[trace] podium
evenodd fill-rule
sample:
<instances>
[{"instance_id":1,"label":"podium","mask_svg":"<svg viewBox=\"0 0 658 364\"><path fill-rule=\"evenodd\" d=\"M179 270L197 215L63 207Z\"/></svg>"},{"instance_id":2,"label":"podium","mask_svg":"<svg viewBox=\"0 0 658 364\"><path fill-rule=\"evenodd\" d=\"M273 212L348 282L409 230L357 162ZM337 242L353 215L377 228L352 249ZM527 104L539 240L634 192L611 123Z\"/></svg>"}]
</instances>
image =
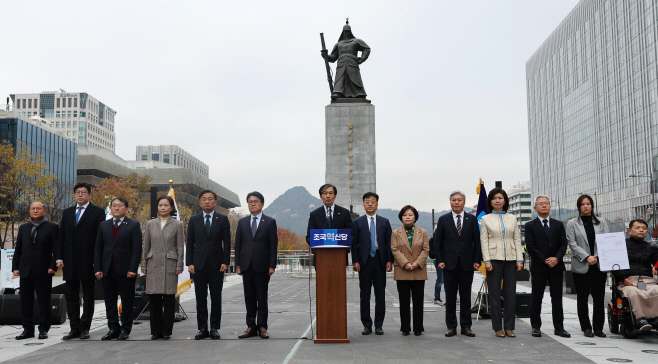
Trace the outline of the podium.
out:
<instances>
[{"instance_id":1,"label":"podium","mask_svg":"<svg viewBox=\"0 0 658 364\"><path fill-rule=\"evenodd\" d=\"M311 247L315 257L316 283L316 307L317 333L314 339L314 343L349 343L350 341L347 331L346 268L345 269L346 255L350 250L351 234L350 229L318 229L311 231Z\"/></svg>"}]
</instances>

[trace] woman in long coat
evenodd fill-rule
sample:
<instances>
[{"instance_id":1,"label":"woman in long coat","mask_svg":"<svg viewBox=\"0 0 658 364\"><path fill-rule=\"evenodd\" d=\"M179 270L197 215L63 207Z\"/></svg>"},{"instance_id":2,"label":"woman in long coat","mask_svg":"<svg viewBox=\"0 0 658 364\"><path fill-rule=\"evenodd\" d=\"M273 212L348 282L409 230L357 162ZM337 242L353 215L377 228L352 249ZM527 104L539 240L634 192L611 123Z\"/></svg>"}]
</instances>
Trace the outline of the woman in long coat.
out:
<instances>
[{"instance_id":1,"label":"woman in long coat","mask_svg":"<svg viewBox=\"0 0 658 364\"><path fill-rule=\"evenodd\" d=\"M392 232L391 248L394 259L394 277L396 281L399 295L401 331L404 336L410 335L412 321L414 335L419 336L424 330L423 317L424 286L427 275L426 263L429 252L429 244L427 231L414 225L419 216L417 211L413 206L407 205L400 210L399 218L404 225ZM410 311L410 304L413 300L413 320Z\"/></svg>"},{"instance_id":2,"label":"woman in long coat","mask_svg":"<svg viewBox=\"0 0 658 364\"><path fill-rule=\"evenodd\" d=\"M175 297L178 286L178 279L177 275L182 273L183 269L184 239L184 230L183 223L177 220L173 199L167 196L163 196L157 199L159 218L147 222L143 245L143 252L141 265L142 273L146 274L146 294L148 294L152 312L150 317L152 340L156 340L162 338L166 340L171 338L175 312Z\"/></svg>"}]
</instances>

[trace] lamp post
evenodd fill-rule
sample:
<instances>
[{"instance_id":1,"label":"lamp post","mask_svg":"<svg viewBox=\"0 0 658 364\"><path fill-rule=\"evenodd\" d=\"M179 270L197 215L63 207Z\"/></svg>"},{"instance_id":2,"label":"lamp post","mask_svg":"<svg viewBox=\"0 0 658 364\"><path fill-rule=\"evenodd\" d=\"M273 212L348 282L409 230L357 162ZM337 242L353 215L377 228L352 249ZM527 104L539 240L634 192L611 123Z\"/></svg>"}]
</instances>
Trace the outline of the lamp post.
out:
<instances>
[{"instance_id":1,"label":"lamp post","mask_svg":"<svg viewBox=\"0 0 658 364\"><path fill-rule=\"evenodd\" d=\"M630 174L628 178L649 178L650 180L651 187L652 205L652 221L654 229L655 231L656 223L656 214L655 207L656 209L655 196L654 181L653 176L649 175Z\"/></svg>"}]
</instances>

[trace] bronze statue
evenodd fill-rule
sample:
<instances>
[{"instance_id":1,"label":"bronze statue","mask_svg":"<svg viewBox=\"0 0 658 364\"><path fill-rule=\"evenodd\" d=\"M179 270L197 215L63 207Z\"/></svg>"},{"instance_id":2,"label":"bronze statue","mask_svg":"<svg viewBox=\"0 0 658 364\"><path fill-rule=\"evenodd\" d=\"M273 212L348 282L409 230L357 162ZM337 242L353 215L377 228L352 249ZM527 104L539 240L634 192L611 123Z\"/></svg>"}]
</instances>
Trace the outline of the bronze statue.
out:
<instances>
[{"instance_id":1,"label":"bronze statue","mask_svg":"<svg viewBox=\"0 0 658 364\"><path fill-rule=\"evenodd\" d=\"M367 60L370 54L370 47L362 40L354 37L351 30L348 19L341 35L330 55L325 48L323 35L321 34L323 48L320 55L325 59L325 63L327 67L330 88L332 92L331 97L333 101L343 98L350 98L355 99L349 102L370 102L365 99L367 95L364 88L360 73L359 65ZM335 80L332 85L330 73L330 70L327 62L337 62ZM361 52L361 57L357 56L359 51Z\"/></svg>"}]
</instances>

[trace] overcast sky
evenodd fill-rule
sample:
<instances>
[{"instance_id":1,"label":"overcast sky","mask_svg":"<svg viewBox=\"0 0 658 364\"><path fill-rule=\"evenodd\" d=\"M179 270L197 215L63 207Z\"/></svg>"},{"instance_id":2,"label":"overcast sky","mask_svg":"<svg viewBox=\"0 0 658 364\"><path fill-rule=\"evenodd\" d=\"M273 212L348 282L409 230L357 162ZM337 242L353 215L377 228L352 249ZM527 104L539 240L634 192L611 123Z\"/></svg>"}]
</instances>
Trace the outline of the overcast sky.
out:
<instances>
[{"instance_id":1,"label":"overcast sky","mask_svg":"<svg viewBox=\"0 0 658 364\"><path fill-rule=\"evenodd\" d=\"M447 209L449 192L459 188L467 194L467 207L476 204L475 188L480 177L489 190L500 179L506 189L529 178L525 63L579 1L575 0L349 1L232 1L122 1L0 1L3 16L0 25L3 43L0 95L44 91L87 92L118 112L116 119L116 153L126 160L135 160L135 145L177 144L209 165L211 179L237 193L242 201L252 189L264 193L267 204L291 187L303 185L314 195L325 179L324 108L330 101L319 36L324 31L328 49L333 48L348 16L355 36L363 40L373 49L370 58L360 68L368 97L376 107L377 183L380 207L397 209L409 203L424 211Z\"/></svg>"}]
</instances>

